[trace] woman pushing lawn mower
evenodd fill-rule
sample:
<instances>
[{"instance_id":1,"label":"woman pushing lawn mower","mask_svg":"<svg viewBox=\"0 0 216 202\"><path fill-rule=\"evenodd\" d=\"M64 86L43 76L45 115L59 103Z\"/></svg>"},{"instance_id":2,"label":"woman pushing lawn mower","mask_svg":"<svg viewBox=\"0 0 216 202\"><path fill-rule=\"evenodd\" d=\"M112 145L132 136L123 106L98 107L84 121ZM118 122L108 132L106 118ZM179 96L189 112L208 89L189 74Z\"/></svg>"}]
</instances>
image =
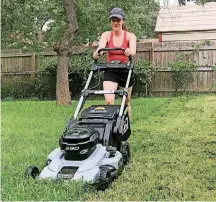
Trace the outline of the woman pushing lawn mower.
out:
<instances>
[{"instance_id":1,"label":"woman pushing lawn mower","mask_svg":"<svg viewBox=\"0 0 216 202\"><path fill-rule=\"evenodd\" d=\"M135 55L136 49L136 38L134 34L126 32L122 28L125 16L124 12L119 7L111 10L109 18L111 19L112 31L103 33L97 51L94 53L95 63L92 64L90 73L85 85L73 116L69 119L63 132L59 140L59 147L53 150L47 157L45 166L40 173L38 166L30 166L26 169L25 176L37 179L52 179L81 180L96 185L97 189L104 190L109 187L112 181L120 175L124 168L130 161L130 146L128 140L131 134L129 114L130 99L132 87L131 77L134 66L134 62L131 56ZM94 73L98 73L105 70L105 79L103 84L104 90L92 90L88 89ZM107 105L94 105L82 110L88 95L97 95L100 94L105 95ZM97 59L101 51L108 51L108 56L107 63L98 62ZM115 94L122 96L122 100L121 105L114 105ZM124 87L124 90L117 90L118 85ZM105 48L107 44L109 48Z\"/></svg>"},{"instance_id":2,"label":"woman pushing lawn mower","mask_svg":"<svg viewBox=\"0 0 216 202\"><path fill-rule=\"evenodd\" d=\"M114 8L110 11L109 18L111 25L111 31L107 31L102 34L100 39L98 48L93 54L93 59L98 59L99 57L98 51L103 48L107 47L108 48L121 48L125 49L125 52L119 51L109 51L108 53L107 62L115 61L119 61L122 63L128 63L128 56L134 56L136 53L136 37L133 33L127 32L127 29L124 23L126 16L124 12L121 8ZM104 75L103 88L105 90L117 90L118 86L124 87L127 79L128 71L105 71ZM128 94L126 101L126 105L128 106L128 114L131 118L131 108L130 101L133 83L133 76L130 82ZM106 104L110 105L114 104L115 94L105 94L105 100Z\"/></svg>"}]
</instances>

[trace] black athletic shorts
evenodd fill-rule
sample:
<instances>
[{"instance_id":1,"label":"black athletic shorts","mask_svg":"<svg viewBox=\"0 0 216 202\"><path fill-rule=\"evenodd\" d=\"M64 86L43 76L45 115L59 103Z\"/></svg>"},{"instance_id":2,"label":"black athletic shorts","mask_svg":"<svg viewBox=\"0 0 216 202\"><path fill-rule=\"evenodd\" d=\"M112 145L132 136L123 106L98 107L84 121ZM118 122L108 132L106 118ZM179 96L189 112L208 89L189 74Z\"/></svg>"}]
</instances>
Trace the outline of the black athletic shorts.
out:
<instances>
[{"instance_id":1,"label":"black athletic shorts","mask_svg":"<svg viewBox=\"0 0 216 202\"><path fill-rule=\"evenodd\" d=\"M119 70L121 71L113 70L108 70L104 72L104 81L111 81L117 83L121 87L125 87L126 85L126 83L128 75L129 70ZM134 76L132 71L130 82L129 85L129 87L133 86L134 82Z\"/></svg>"}]
</instances>

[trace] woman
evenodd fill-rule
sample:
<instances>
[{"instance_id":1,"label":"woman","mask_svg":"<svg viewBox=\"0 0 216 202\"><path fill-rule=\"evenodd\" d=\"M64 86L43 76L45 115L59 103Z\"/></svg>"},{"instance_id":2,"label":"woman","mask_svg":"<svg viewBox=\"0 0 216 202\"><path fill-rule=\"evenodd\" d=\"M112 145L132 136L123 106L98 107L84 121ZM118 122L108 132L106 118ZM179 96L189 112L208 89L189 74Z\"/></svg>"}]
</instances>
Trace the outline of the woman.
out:
<instances>
[{"instance_id":1,"label":"woman","mask_svg":"<svg viewBox=\"0 0 216 202\"><path fill-rule=\"evenodd\" d=\"M132 33L128 32L124 23L126 18L124 11L120 8L113 8L110 12L109 18L111 25L111 31L107 31L102 34L100 39L98 48L93 54L94 60L99 58L98 50L105 47L110 48L116 48L116 47L125 49L125 52L119 51L109 51L107 61L109 62L115 60L121 61L123 63L128 63L128 56L134 56L136 53L136 36ZM125 87L126 82L128 73L129 72L105 71L104 75L103 90L117 90L118 86ZM126 101L126 105L128 106L128 114L131 118L131 108L130 101L133 83L133 78L131 78L128 94ZM105 100L106 104L114 104L115 96L114 94L105 94Z\"/></svg>"}]
</instances>

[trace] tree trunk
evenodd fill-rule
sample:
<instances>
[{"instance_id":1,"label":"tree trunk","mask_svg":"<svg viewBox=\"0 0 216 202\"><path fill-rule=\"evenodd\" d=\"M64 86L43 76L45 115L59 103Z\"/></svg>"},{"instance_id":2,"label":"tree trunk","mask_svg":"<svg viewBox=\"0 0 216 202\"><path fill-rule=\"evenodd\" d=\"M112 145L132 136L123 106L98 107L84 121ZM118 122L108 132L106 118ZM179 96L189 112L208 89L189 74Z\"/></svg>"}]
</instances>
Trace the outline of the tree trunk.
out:
<instances>
[{"instance_id":1,"label":"tree trunk","mask_svg":"<svg viewBox=\"0 0 216 202\"><path fill-rule=\"evenodd\" d=\"M39 42L43 42L43 38L42 27L40 26L38 26L38 40Z\"/></svg>"},{"instance_id":2,"label":"tree trunk","mask_svg":"<svg viewBox=\"0 0 216 202\"><path fill-rule=\"evenodd\" d=\"M66 14L67 22L67 26L63 35L57 43L54 48L54 49L57 53L58 57L57 68L57 72L56 93L56 104L59 105L66 105L71 103L71 99L69 89L68 73L69 57L71 53L72 44L71 42L73 38L74 34L78 28L75 7L75 0L64 0L64 7Z\"/></svg>"},{"instance_id":3,"label":"tree trunk","mask_svg":"<svg viewBox=\"0 0 216 202\"><path fill-rule=\"evenodd\" d=\"M57 74L56 91L56 104L59 105L66 105L71 103L71 98L70 96L69 87L68 72L69 58L68 56L60 55L57 60Z\"/></svg>"}]
</instances>

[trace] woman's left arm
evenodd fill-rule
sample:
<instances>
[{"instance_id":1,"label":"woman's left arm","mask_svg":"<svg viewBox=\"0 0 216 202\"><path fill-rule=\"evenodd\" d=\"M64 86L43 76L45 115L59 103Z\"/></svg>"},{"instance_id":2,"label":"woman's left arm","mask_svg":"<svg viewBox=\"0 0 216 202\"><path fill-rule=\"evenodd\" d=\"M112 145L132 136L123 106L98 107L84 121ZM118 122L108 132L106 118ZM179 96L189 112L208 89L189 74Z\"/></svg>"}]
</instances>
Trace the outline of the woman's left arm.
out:
<instances>
[{"instance_id":1,"label":"woman's left arm","mask_svg":"<svg viewBox=\"0 0 216 202\"><path fill-rule=\"evenodd\" d=\"M133 56L136 54L136 49L137 39L135 35L136 34L130 33L128 33L128 37L129 49L128 47L125 51L125 55L128 56L130 55Z\"/></svg>"},{"instance_id":2,"label":"woman's left arm","mask_svg":"<svg viewBox=\"0 0 216 202\"><path fill-rule=\"evenodd\" d=\"M135 34L131 33L130 32L129 41L129 48L131 52L131 54L133 57L136 53L137 38L136 38Z\"/></svg>"}]
</instances>

